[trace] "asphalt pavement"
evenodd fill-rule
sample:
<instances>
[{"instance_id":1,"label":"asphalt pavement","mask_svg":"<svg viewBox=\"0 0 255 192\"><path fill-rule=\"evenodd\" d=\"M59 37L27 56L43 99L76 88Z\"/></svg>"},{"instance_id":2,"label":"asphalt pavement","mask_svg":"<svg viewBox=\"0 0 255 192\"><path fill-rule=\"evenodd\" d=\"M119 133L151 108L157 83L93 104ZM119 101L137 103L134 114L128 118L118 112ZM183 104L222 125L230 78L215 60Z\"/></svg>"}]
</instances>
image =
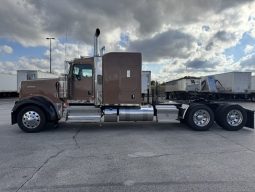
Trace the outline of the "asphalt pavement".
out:
<instances>
[{"instance_id":1,"label":"asphalt pavement","mask_svg":"<svg viewBox=\"0 0 255 192\"><path fill-rule=\"evenodd\" d=\"M100 125L96 124L72 124L60 123L58 128L50 127L45 132L28 134L21 131L17 125L10 125L10 112L15 100L0 100L0 191L30 191L36 192L49 191L122 191L143 191L147 192L161 191L170 192L174 191L199 192L223 192L255 191L255 137L254 130L245 128L237 132L228 132L215 125L210 131L204 132L192 131L183 124L127 123L116 124L112 123ZM250 109L255 105L245 103Z\"/></svg>"}]
</instances>

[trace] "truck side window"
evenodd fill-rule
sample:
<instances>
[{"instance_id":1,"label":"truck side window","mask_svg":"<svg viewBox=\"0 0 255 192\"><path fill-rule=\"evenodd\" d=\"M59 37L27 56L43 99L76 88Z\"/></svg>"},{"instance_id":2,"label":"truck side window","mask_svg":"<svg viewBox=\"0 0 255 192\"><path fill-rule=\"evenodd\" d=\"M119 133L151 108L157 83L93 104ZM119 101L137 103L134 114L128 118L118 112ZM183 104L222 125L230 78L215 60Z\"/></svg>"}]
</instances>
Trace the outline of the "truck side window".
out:
<instances>
[{"instance_id":1,"label":"truck side window","mask_svg":"<svg viewBox=\"0 0 255 192\"><path fill-rule=\"evenodd\" d=\"M82 69L82 76L85 77L92 77L92 69Z\"/></svg>"},{"instance_id":2,"label":"truck side window","mask_svg":"<svg viewBox=\"0 0 255 192\"><path fill-rule=\"evenodd\" d=\"M92 66L88 64L77 64L75 65L74 65L73 69L73 73L74 75L78 75L82 77L92 77L93 75Z\"/></svg>"}]
</instances>

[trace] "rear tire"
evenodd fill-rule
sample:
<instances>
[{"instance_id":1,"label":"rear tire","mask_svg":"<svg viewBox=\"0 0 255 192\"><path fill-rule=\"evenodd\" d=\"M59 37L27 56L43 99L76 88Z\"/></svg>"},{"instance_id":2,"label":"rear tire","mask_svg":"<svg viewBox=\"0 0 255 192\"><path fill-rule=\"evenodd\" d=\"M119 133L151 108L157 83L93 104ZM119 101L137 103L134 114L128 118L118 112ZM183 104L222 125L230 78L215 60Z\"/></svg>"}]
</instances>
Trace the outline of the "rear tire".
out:
<instances>
[{"instance_id":1,"label":"rear tire","mask_svg":"<svg viewBox=\"0 0 255 192\"><path fill-rule=\"evenodd\" d=\"M206 131L210 129L214 123L214 114L212 110L207 106L202 104L194 104L196 105L191 105L186 115L187 115L186 117L188 125L194 130L199 131Z\"/></svg>"},{"instance_id":2,"label":"rear tire","mask_svg":"<svg viewBox=\"0 0 255 192\"><path fill-rule=\"evenodd\" d=\"M224 104L220 105L217 109L215 113L215 121L220 127L224 126L222 124L222 119L221 121L222 117L222 112L223 108L227 107L229 105L227 104Z\"/></svg>"},{"instance_id":3,"label":"rear tire","mask_svg":"<svg viewBox=\"0 0 255 192\"><path fill-rule=\"evenodd\" d=\"M216 121L220 122L218 124L224 129L230 131L237 131L241 129L245 126L247 119L247 114L244 108L239 105L228 105L223 107L217 112L219 113L218 120Z\"/></svg>"},{"instance_id":4,"label":"rear tire","mask_svg":"<svg viewBox=\"0 0 255 192\"><path fill-rule=\"evenodd\" d=\"M35 106L28 106L24 108L18 113L17 120L17 122L21 130L25 131L23 132L33 133L42 131L45 127L46 123L46 118L45 114L39 107Z\"/></svg>"}]
</instances>

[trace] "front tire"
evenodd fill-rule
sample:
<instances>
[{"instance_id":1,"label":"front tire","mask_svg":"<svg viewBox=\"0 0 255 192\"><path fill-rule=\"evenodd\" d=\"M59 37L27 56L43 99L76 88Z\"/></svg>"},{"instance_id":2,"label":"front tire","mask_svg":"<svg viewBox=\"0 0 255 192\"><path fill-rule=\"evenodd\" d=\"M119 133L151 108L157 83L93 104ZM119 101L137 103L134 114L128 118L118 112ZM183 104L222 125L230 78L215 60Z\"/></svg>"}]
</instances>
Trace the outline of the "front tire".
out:
<instances>
[{"instance_id":1,"label":"front tire","mask_svg":"<svg viewBox=\"0 0 255 192\"><path fill-rule=\"evenodd\" d=\"M39 107L35 106L28 106L24 108L18 113L17 120L17 122L21 130L25 131L23 132L33 133L42 131L45 127L46 123L46 118L45 114Z\"/></svg>"},{"instance_id":2,"label":"front tire","mask_svg":"<svg viewBox=\"0 0 255 192\"><path fill-rule=\"evenodd\" d=\"M189 110L187 114L187 122L190 127L194 130L199 131L206 131L210 129L214 123L214 114L212 110L207 106L202 104L197 104L195 105L191 105Z\"/></svg>"}]
</instances>

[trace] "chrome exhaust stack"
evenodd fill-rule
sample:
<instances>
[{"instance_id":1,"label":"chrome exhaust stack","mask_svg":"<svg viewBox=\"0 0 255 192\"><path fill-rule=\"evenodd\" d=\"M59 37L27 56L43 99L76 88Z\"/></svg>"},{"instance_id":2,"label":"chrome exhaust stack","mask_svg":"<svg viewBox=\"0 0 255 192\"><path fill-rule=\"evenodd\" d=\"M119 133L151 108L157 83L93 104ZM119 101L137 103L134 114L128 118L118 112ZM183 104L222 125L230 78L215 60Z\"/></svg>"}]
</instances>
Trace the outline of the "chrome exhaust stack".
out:
<instances>
[{"instance_id":1,"label":"chrome exhaust stack","mask_svg":"<svg viewBox=\"0 0 255 192\"><path fill-rule=\"evenodd\" d=\"M100 106L102 103L102 58L99 54L99 43L98 38L100 34L100 30L98 27L95 32L94 39L94 86L94 103L96 106Z\"/></svg>"},{"instance_id":2,"label":"chrome exhaust stack","mask_svg":"<svg viewBox=\"0 0 255 192\"><path fill-rule=\"evenodd\" d=\"M98 27L95 32L94 41L94 57L99 56L99 55L98 46L99 48L98 38L100 34L100 30Z\"/></svg>"}]
</instances>

